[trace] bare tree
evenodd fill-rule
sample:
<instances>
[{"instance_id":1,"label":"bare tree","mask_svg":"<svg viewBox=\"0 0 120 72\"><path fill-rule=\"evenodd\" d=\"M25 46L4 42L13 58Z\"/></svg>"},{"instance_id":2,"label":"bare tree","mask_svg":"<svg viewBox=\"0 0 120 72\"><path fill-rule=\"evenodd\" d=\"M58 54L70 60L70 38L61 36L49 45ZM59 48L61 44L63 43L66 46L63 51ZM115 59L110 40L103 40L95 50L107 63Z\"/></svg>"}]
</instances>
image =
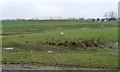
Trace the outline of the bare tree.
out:
<instances>
[{"instance_id":1,"label":"bare tree","mask_svg":"<svg viewBox=\"0 0 120 72\"><path fill-rule=\"evenodd\" d=\"M112 12L108 12L104 14L104 17L107 18L117 18L117 14L115 12L111 11Z\"/></svg>"},{"instance_id":2,"label":"bare tree","mask_svg":"<svg viewBox=\"0 0 120 72\"><path fill-rule=\"evenodd\" d=\"M104 16L106 18L108 18L109 14L108 16L108 13L105 13Z\"/></svg>"},{"instance_id":3,"label":"bare tree","mask_svg":"<svg viewBox=\"0 0 120 72\"><path fill-rule=\"evenodd\" d=\"M115 21L117 18L117 14L115 12L111 11L112 12L108 12L104 14L104 16L108 21L112 21L110 20Z\"/></svg>"},{"instance_id":4,"label":"bare tree","mask_svg":"<svg viewBox=\"0 0 120 72\"><path fill-rule=\"evenodd\" d=\"M109 18L117 18L117 14L114 12L109 12Z\"/></svg>"}]
</instances>

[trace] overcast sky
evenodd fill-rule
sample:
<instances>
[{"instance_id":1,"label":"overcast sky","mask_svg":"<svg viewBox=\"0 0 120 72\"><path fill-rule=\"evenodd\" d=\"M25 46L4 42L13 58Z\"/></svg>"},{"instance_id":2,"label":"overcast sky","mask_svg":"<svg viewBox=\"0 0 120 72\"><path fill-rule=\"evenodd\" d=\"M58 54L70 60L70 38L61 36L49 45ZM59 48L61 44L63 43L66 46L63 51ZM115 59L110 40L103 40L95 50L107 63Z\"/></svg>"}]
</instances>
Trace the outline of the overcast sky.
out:
<instances>
[{"instance_id":1,"label":"overcast sky","mask_svg":"<svg viewBox=\"0 0 120 72\"><path fill-rule=\"evenodd\" d=\"M0 5L1 9L0 12L1 16L0 14L0 19L11 18L32 18L39 17L37 18L44 17L60 17L58 16L63 17L86 17L84 18L89 17L103 17L104 13L108 12L113 11L117 13L118 13L118 1L120 0L0 0Z\"/></svg>"}]
</instances>

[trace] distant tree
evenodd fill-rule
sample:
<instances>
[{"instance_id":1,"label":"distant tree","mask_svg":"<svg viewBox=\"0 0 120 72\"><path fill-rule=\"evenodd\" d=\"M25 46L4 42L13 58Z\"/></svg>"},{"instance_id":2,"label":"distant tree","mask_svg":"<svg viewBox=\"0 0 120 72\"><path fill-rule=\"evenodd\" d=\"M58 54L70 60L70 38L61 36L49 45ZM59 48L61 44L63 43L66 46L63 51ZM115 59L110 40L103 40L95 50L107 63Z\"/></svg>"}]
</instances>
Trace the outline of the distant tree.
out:
<instances>
[{"instance_id":1,"label":"distant tree","mask_svg":"<svg viewBox=\"0 0 120 72\"><path fill-rule=\"evenodd\" d=\"M92 19L92 21L95 21L95 19Z\"/></svg>"},{"instance_id":2,"label":"distant tree","mask_svg":"<svg viewBox=\"0 0 120 72\"><path fill-rule=\"evenodd\" d=\"M101 19L101 21L105 21L105 19Z\"/></svg>"},{"instance_id":3,"label":"distant tree","mask_svg":"<svg viewBox=\"0 0 120 72\"><path fill-rule=\"evenodd\" d=\"M104 16L106 19L110 16L109 15L108 13L105 13Z\"/></svg>"},{"instance_id":4,"label":"distant tree","mask_svg":"<svg viewBox=\"0 0 120 72\"><path fill-rule=\"evenodd\" d=\"M109 14L110 18L117 18L117 14L114 12L110 12Z\"/></svg>"},{"instance_id":5,"label":"distant tree","mask_svg":"<svg viewBox=\"0 0 120 72\"><path fill-rule=\"evenodd\" d=\"M117 14L115 12L111 11L112 12L108 12L104 14L104 17L109 21L114 20L115 21L117 17Z\"/></svg>"},{"instance_id":6,"label":"distant tree","mask_svg":"<svg viewBox=\"0 0 120 72\"><path fill-rule=\"evenodd\" d=\"M97 17L97 21L100 21L99 17L98 19Z\"/></svg>"}]
</instances>

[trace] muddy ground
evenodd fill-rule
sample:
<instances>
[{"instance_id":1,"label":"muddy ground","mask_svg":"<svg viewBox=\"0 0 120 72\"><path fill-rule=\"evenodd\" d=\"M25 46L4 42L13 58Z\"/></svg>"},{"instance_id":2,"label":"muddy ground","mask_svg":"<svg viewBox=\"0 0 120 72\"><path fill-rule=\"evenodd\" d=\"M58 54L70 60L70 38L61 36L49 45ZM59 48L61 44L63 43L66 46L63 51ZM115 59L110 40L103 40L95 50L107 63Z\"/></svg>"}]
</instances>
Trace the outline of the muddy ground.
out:
<instances>
[{"instance_id":1,"label":"muddy ground","mask_svg":"<svg viewBox=\"0 0 120 72\"><path fill-rule=\"evenodd\" d=\"M2 69L5 70L104 70L102 69L98 69L88 68L84 68L76 67L78 68L74 67L60 67L46 66L32 65L28 64L30 65L24 65L26 64L22 65L18 64L17 65L13 64L8 64L10 65L2 65Z\"/></svg>"}]
</instances>

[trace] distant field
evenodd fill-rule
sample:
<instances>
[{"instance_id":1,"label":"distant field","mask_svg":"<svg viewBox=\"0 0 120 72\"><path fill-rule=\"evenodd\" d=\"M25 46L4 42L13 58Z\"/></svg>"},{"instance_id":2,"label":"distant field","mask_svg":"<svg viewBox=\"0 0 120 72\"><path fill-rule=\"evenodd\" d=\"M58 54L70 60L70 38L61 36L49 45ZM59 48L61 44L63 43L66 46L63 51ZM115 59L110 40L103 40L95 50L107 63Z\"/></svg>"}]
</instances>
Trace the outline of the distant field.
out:
<instances>
[{"instance_id":1,"label":"distant field","mask_svg":"<svg viewBox=\"0 0 120 72\"><path fill-rule=\"evenodd\" d=\"M2 29L3 39L2 37L3 48L7 48L10 47L14 48L14 50L10 51L3 49L3 62L4 64L8 63L13 64L19 63L17 64L31 64L38 63L39 65L43 64L41 65L64 66L78 67L91 68L110 69L110 68L115 69L119 68L118 67L118 54L117 47L116 43L118 42L118 23L116 22L105 22L89 21L69 20L41 20L43 21L35 20L24 20L20 21L3 21L2 24ZM64 36L61 36L60 32L64 32ZM54 52L52 53L48 53L49 50Z\"/></svg>"},{"instance_id":2,"label":"distant field","mask_svg":"<svg viewBox=\"0 0 120 72\"><path fill-rule=\"evenodd\" d=\"M51 21L47 20L49 21L3 21L2 25L3 31L3 33L14 34L7 37L9 38L6 40L12 41L13 39L11 38L14 38L14 40L22 40L22 41L27 39L28 40L32 40L32 41L36 40L56 38L59 39L74 39L83 38L88 39L97 38L101 38L106 41L117 41L118 39L118 28L117 30L118 25L117 22L94 22L86 21L88 22L82 21L76 21L78 20L74 21L75 20L71 21L67 20L59 21L49 20ZM24 37L20 39L19 38L21 37L16 36L22 34L26 37ZM64 32L65 34L63 37L62 35L61 37L60 32ZM89 29L82 30L82 28L87 28ZM101 25L104 25L104 27L101 27ZM62 28L60 31L59 28ZM9 40L10 39L12 40Z\"/></svg>"}]
</instances>

